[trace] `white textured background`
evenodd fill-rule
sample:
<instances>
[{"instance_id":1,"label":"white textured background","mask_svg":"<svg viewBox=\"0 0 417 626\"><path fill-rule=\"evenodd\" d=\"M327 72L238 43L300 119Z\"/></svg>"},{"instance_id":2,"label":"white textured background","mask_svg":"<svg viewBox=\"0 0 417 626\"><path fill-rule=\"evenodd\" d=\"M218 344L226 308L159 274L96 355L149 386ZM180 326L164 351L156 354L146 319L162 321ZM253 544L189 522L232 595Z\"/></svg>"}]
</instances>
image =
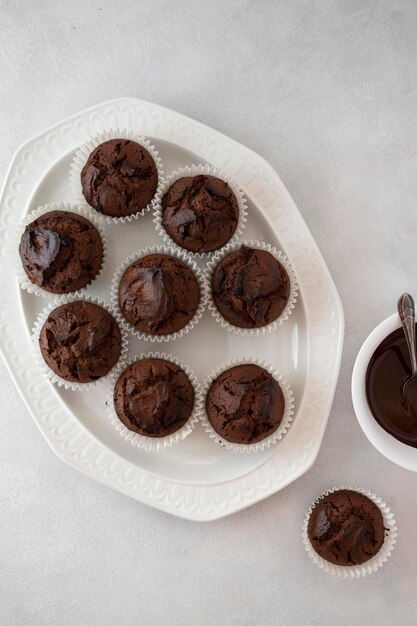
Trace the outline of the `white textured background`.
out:
<instances>
[{"instance_id":1,"label":"white textured background","mask_svg":"<svg viewBox=\"0 0 417 626\"><path fill-rule=\"evenodd\" d=\"M417 607L416 580L417 546L417 476L394 466L371 447L355 420L350 397L350 378L354 358L364 338L377 323L393 312L397 296L406 289L417 295L417 3L413 0L319 0L185 1L81 0L59 3L52 0L0 0L0 173L4 174L15 148L27 138L80 109L120 95L137 96L160 103L200 120L258 151L277 169L305 218L332 272L346 311L346 340L338 389L320 454L313 470L279 494L231 518L208 524L189 523L150 509L84 477L61 463L48 448L19 398L3 364L0 368L0 623L7 625L217 625L250 626L277 625L416 624ZM374 577L353 582L335 580L315 569L303 551L299 531L306 507L322 490L338 483L352 483L374 490L392 505L399 525L399 542L389 563Z\"/></svg>"}]
</instances>

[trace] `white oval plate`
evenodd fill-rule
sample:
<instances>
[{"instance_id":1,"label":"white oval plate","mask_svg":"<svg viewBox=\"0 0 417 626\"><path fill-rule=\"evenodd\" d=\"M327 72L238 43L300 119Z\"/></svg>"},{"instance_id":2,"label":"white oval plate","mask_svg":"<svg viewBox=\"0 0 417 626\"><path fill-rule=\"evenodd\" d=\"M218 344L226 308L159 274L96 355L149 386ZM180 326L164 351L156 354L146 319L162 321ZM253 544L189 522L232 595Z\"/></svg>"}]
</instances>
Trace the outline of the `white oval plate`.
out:
<instances>
[{"instance_id":1,"label":"white oval plate","mask_svg":"<svg viewBox=\"0 0 417 626\"><path fill-rule=\"evenodd\" d=\"M245 508L283 488L308 470L316 458L327 422L339 371L344 329L343 312L339 297L328 270L306 225L279 177L267 162L249 149L196 121L154 104L131 98L122 98L95 106L60 123L24 144L17 152L10 166L1 196L0 225L0 291L2 298L0 313L0 347L12 377L36 424L56 454L65 462L93 478L149 505L184 518L203 521L216 519ZM285 252L297 273L300 293L295 310L283 327L263 337L242 338L220 328L207 310L194 330L168 347L169 351L187 363L201 380L220 362L250 356L266 360L283 374L291 384L295 398L295 417L289 432L279 444L256 455L244 455L228 452L210 440L199 425L191 435L180 444L162 453L150 453L136 449L118 435L106 417L104 389L77 393L56 388L43 378L30 352L29 333L38 312L47 300L21 291L14 278L15 250L10 246L16 226L27 212L47 202L73 200L68 182L69 168L74 152L87 138L109 128L125 128L139 131L151 139L163 160L165 173L187 164L208 162L228 171L248 196L248 222L243 237L266 241ZM141 247L161 243L149 214L131 224L107 225L111 254L104 274L89 292L108 301L112 272L125 257ZM129 355L152 350L152 345L131 337Z\"/></svg>"}]
</instances>

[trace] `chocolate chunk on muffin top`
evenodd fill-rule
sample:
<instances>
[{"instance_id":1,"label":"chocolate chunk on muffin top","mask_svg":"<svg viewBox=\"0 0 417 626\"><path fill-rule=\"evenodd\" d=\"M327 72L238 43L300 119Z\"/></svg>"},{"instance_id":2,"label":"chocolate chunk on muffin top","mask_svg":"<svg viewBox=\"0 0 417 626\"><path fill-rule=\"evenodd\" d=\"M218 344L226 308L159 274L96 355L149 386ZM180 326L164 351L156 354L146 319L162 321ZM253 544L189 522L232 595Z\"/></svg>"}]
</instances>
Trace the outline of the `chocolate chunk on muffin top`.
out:
<instances>
[{"instance_id":1,"label":"chocolate chunk on muffin top","mask_svg":"<svg viewBox=\"0 0 417 626\"><path fill-rule=\"evenodd\" d=\"M117 415L124 425L130 430L148 437L164 437L177 431L185 424L191 415L194 405L194 391L191 381L181 367L167 360L156 358L146 358L129 365L119 378L114 388L114 404Z\"/></svg>"},{"instance_id":2,"label":"chocolate chunk on muffin top","mask_svg":"<svg viewBox=\"0 0 417 626\"><path fill-rule=\"evenodd\" d=\"M182 177L172 184L164 196L162 202L162 224L171 239L180 246L194 253L210 252L219 249L228 242L236 230L239 218L239 207L236 197L228 184L217 177L206 175L198 175L190 177Z\"/></svg>"},{"instance_id":3,"label":"chocolate chunk on muffin top","mask_svg":"<svg viewBox=\"0 0 417 626\"><path fill-rule=\"evenodd\" d=\"M286 306L290 296L290 280L287 272L280 262L268 251L248 247L244 245L237 250L229 254L220 261L213 271L211 284L213 300L221 315L232 325L242 328L259 328L267 325L279 318Z\"/></svg>"},{"instance_id":4,"label":"chocolate chunk on muffin top","mask_svg":"<svg viewBox=\"0 0 417 626\"><path fill-rule=\"evenodd\" d=\"M81 215L68 211L55 210L44 214L26 226L19 245L19 252L23 267L30 281L48 292L59 294L70 293L86 286L93 280L100 270L103 259L103 244L99 233L93 224Z\"/></svg>"},{"instance_id":5,"label":"chocolate chunk on muffin top","mask_svg":"<svg viewBox=\"0 0 417 626\"><path fill-rule=\"evenodd\" d=\"M121 350L121 337L118 325L114 318L103 308L90 302L78 300L60 306L51 311L40 332L39 343L42 356L46 363L53 372L67 381L85 383L92 382L107 374L118 361Z\"/></svg>"},{"instance_id":6,"label":"chocolate chunk on muffin top","mask_svg":"<svg viewBox=\"0 0 417 626\"><path fill-rule=\"evenodd\" d=\"M206 411L208 419L216 432L227 441L238 444L251 444L263 440L277 430L282 421L285 409L285 399L279 384L267 370L255 364L242 364L233 367L223 372L212 382L206 397Z\"/></svg>"},{"instance_id":7,"label":"chocolate chunk on muffin top","mask_svg":"<svg viewBox=\"0 0 417 626\"><path fill-rule=\"evenodd\" d=\"M315 551L324 559L334 564L344 566L352 566L364 563L377 554L383 544L385 531L383 517L379 507L370 499L359 492L344 489L330 493L319 500L312 510L308 523L308 536Z\"/></svg>"},{"instance_id":8,"label":"chocolate chunk on muffin top","mask_svg":"<svg viewBox=\"0 0 417 626\"><path fill-rule=\"evenodd\" d=\"M152 156L143 146L131 140L121 139L111 139L99 145L90 155L81 173L81 182L83 194L88 203L98 211L107 216L118 217L128 216L143 211L153 198L156 192L158 181L158 174L156 165Z\"/></svg>"},{"instance_id":9,"label":"chocolate chunk on muffin top","mask_svg":"<svg viewBox=\"0 0 417 626\"><path fill-rule=\"evenodd\" d=\"M199 305L200 293L198 282L192 270L184 263L178 259L165 254L151 254L137 260L126 269L119 283L119 305L122 313L127 320L138 329L144 332L157 335L165 335L178 331L187 325L194 316Z\"/></svg>"}]
</instances>

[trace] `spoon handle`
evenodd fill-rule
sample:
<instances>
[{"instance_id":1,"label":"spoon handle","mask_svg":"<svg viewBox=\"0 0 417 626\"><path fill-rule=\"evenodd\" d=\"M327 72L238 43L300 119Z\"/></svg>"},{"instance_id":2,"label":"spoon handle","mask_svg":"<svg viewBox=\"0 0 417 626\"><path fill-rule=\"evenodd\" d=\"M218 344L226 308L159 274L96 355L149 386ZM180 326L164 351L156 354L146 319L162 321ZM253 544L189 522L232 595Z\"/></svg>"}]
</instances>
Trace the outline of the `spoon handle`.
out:
<instances>
[{"instance_id":1,"label":"spoon handle","mask_svg":"<svg viewBox=\"0 0 417 626\"><path fill-rule=\"evenodd\" d=\"M405 292L399 299L397 305L399 314L403 327L410 355L412 371L412 376L417 375L416 343L415 336L415 308L414 301L411 295Z\"/></svg>"}]
</instances>

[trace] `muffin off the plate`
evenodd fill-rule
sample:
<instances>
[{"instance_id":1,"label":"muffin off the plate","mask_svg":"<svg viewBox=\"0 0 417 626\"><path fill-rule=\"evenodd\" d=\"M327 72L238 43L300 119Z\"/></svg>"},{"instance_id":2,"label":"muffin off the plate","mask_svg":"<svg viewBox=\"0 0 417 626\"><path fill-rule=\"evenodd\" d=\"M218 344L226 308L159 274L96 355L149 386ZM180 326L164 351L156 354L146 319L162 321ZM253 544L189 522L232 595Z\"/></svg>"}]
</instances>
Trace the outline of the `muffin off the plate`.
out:
<instances>
[{"instance_id":1,"label":"muffin off the plate","mask_svg":"<svg viewBox=\"0 0 417 626\"><path fill-rule=\"evenodd\" d=\"M369 498L361 493L351 490L343 489L328 494L322 498L314 505L308 522L307 533L312 546L319 556L333 564L341 566L355 566L366 562L378 553L384 541L385 530L383 516L378 506Z\"/></svg>"}]
</instances>

